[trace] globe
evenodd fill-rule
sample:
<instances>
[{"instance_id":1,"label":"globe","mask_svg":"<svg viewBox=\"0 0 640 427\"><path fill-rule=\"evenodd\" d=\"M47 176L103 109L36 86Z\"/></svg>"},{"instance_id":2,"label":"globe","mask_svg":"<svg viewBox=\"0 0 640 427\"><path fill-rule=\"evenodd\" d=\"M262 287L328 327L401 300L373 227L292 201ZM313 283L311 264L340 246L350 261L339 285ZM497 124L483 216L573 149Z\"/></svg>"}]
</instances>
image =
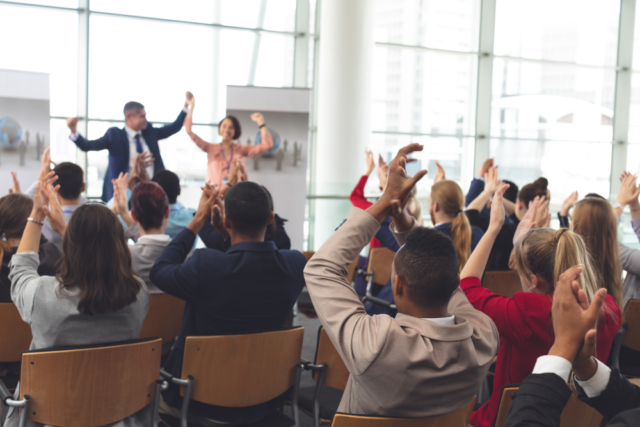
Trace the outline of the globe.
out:
<instances>
[{"instance_id":1,"label":"globe","mask_svg":"<svg viewBox=\"0 0 640 427\"><path fill-rule=\"evenodd\" d=\"M275 154L278 150L280 146L281 142L281 140L279 134L275 131L270 129L269 131L271 135L273 142L273 147L269 150L263 153L263 156L269 156ZM259 131L256 136L255 139L254 144L258 146L261 142L261 132Z\"/></svg>"},{"instance_id":2,"label":"globe","mask_svg":"<svg viewBox=\"0 0 640 427\"><path fill-rule=\"evenodd\" d=\"M20 143L22 136L22 130L18 122L14 119L10 117L5 117L0 120L0 145L4 147L16 147Z\"/></svg>"}]
</instances>

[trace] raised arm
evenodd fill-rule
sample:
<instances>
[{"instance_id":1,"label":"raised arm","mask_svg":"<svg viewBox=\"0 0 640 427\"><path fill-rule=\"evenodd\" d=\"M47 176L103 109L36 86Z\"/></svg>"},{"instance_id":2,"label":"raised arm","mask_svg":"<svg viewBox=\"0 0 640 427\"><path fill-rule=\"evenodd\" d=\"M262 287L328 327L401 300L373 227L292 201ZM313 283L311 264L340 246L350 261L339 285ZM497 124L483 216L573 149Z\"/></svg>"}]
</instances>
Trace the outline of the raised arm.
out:
<instances>
[{"instance_id":1,"label":"raised arm","mask_svg":"<svg viewBox=\"0 0 640 427\"><path fill-rule=\"evenodd\" d=\"M186 92L186 98L185 103L183 109L178 116L174 122L170 124L157 129L158 133L158 138L159 140L167 138L179 132L183 125L186 116L188 111L192 111L195 101L194 97L190 92ZM188 110L189 106L192 106L191 110Z\"/></svg>"},{"instance_id":2,"label":"raised arm","mask_svg":"<svg viewBox=\"0 0 640 427\"><path fill-rule=\"evenodd\" d=\"M368 181L369 176L375 167L375 163L373 159L373 153L369 150L365 148L366 162L366 172L359 180L356 186L351 193L349 199L353 206L364 210L368 209L372 204L364 195L364 190L366 185Z\"/></svg>"},{"instance_id":3,"label":"raised arm","mask_svg":"<svg viewBox=\"0 0 640 427\"><path fill-rule=\"evenodd\" d=\"M485 160L478 173L478 177L473 179L470 185L469 191L465 197L465 204L468 206L483 190L485 184L482 179L488 171L494 164L494 160L490 158L490 159Z\"/></svg>"},{"instance_id":4,"label":"raised arm","mask_svg":"<svg viewBox=\"0 0 640 427\"><path fill-rule=\"evenodd\" d=\"M215 144L210 143L205 141L192 131L193 122L192 117L193 111L192 107L187 114L184 120L184 124L185 130L195 144L204 151L208 152Z\"/></svg>"},{"instance_id":5,"label":"raised arm","mask_svg":"<svg viewBox=\"0 0 640 427\"><path fill-rule=\"evenodd\" d=\"M261 134L261 142L259 145L255 145L251 144L247 145L238 144L237 146L240 150L240 154L246 157L252 157L267 151L273 147L273 142L272 137L265 123L263 115L260 113L253 113L250 118L259 126Z\"/></svg>"},{"instance_id":6,"label":"raised arm","mask_svg":"<svg viewBox=\"0 0 640 427\"><path fill-rule=\"evenodd\" d=\"M88 140L77 132L77 126L78 118L67 118L67 124L71 132L70 138L79 149L86 152L89 151L101 151L109 148L111 140L110 129L101 137L95 140Z\"/></svg>"},{"instance_id":7,"label":"raised arm","mask_svg":"<svg viewBox=\"0 0 640 427\"><path fill-rule=\"evenodd\" d=\"M347 269L362 249L368 243L379 228L381 223L395 208L400 209L409 197L414 184L425 175L426 171L421 171L412 178L408 178L405 171L406 157L410 152L422 150L422 146L415 143L401 149L390 166L389 180L385 191L379 200L365 212L355 208L345 221L310 260L305 269L305 277L308 289L321 322L350 372L355 375L361 375L378 356L385 342L392 320L387 316L368 316L363 305L347 279Z\"/></svg>"}]
</instances>

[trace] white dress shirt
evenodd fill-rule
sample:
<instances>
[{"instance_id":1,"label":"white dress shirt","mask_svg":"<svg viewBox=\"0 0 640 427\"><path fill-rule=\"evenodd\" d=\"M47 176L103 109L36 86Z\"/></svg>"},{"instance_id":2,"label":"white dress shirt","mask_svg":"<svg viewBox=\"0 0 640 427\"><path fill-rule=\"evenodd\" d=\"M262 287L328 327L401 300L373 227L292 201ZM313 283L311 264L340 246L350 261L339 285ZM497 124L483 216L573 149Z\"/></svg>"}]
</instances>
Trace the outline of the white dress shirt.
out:
<instances>
[{"instance_id":1,"label":"white dress shirt","mask_svg":"<svg viewBox=\"0 0 640 427\"><path fill-rule=\"evenodd\" d=\"M455 317L456 316L452 315L450 316L438 318L422 318L425 320L441 325L447 326L451 326L455 325Z\"/></svg>"},{"instance_id":2,"label":"white dress shirt","mask_svg":"<svg viewBox=\"0 0 640 427\"><path fill-rule=\"evenodd\" d=\"M538 358L532 374L553 373L561 377L564 381L568 381L569 375L572 368L572 364L564 358L558 356L546 355ZM597 397L605 390L610 378L611 369L600 361L596 359L597 365L596 373L589 380L583 381L578 381L574 374L574 382L580 385L583 389L586 395L590 398Z\"/></svg>"}]
</instances>

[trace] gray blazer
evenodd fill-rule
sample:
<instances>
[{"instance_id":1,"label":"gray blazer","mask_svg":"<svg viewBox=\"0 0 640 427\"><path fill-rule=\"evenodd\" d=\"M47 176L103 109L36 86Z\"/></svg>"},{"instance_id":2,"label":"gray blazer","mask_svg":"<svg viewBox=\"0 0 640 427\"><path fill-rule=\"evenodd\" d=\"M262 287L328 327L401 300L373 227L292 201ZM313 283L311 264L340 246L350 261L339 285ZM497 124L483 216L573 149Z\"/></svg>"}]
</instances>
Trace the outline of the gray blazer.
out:
<instances>
[{"instance_id":1,"label":"gray blazer","mask_svg":"<svg viewBox=\"0 0 640 427\"><path fill-rule=\"evenodd\" d=\"M90 316L79 313L77 307L79 300L78 293L61 288L56 277L38 275L37 270L39 263L39 255L31 251L13 255L10 265L11 296L23 320L31 326L33 338L30 349L34 350L60 346L74 346L114 342L138 339L150 302L149 292L145 284L141 280L141 289L135 302L117 312L97 314ZM152 403L139 412L124 420L110 425L110 427L126 427L149 426L152 422ZM5 427L18 426L18 412L11 408L7 416ZM43 426L42 424L28 421L26 426L33 427ZM16 399L19 395L19 386L16 392Z\"/></svg>"},{"instance_id":2,"label":"gray blazer","mask_svg":"<svg viewBox=\"0 0 640 427\"><path fill-rule=\"evenodd\" d=\"M449 303L448 311L455 316L455 325L447 326L399 313L396 318L385 315L369 316L347 278L347 268L381 227L378 221L366 212L356 208L306 265L305 272L306 283L319 319L351 374L338 409L342 413L403 417L427 417L451 412L467 404L479 390L498 348L499 334L493 322L489 317L473 308L460 288L455 291ZM409 231L395 236L401 246L405 243ZM419 227L414 221L414 228Z\"/></svg>"},{"instance_id":3,"label":"gray blazer","mask_svg":"<svg viewBox=\"0 0 640 427\"><path fill-rule=\"evenodd\" d=\"M162 293L151 281L149 277L150 271L156 260L171 241L171 239L167 237L166 241L147 237L148 236L142 236L138 238L136 245L129 245L132 258L132 268L140 277L145 283L151 294Z\"/></svg>"}]
</instances>

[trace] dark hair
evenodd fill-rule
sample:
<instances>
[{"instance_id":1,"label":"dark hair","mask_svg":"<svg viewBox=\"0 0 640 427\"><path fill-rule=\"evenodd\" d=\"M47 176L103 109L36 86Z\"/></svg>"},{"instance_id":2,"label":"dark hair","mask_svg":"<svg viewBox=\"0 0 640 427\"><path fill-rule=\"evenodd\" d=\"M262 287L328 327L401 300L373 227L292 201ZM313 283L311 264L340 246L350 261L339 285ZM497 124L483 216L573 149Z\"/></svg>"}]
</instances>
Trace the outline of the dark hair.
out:
<instances>
[{"instance_id":1,"label":"dark hair","mask_svg":"<svg viewBox=\"0 0 640 427\"><path fill-rule=\"evenodd\" d=\"M218 126L218 130L219 130L224 120L228 119L231 120L234 127L234 133L233 140L236 140L240 138L241 134L241 126L239 121L235 116L229 115L223 119L219 122Z\"/></svg>"},{"instance_id":2,"label":"dark hair","mask_svg":"<svg viewBox=\"0 0 640 427\"><path fill-rule=\"evenodd\" d=\"M123 110L123 113L126 117L126 114L132 112L132 113L136 113L140 111L140 110L145 108L144 107L141 103L135 101L131 101L126 103Z\"/></svg>"},{"instance_id":3,"label":"dark hair","mask_svg":"<svg viewBox=\"0 0 640 427\"><path fill-rule=\"evenodd\" d=\"M162 170L155 173L152 179L152 181L160 185L166 194L168 198L170 204L175 204L177 201L177 197L181 194L180 181L178 177L175 173L168 170Z\"/></svg>"},{"instance_id":4,"label":"dark hair","mask_svg":"<svg viewBox=\"0 0 640 427\"><path fill-rule=\"evenodd\" d=\"M458 260L455 247L451 239L440 231L431 228L421 227L414 230L408 237L404 246L402 246L395 256L394 263L396 274L400 277L407 288L408 297L417 305L424 308L446 306L452 294L459 285L458 272Z\"/></svg>"},{"instance_id":5,"label":"dark hair","mask_svg":"<svg viewBox=\"0 0 640 427\"><path fill-rule=\"evenodd\" d=\"M33 208L33 199L26 195L17 193L15 194L10 194L0 198L0 262L6 253L11 254L11 247L5 239L18 238L22 237L29 216Z\"/></svg>"},{"instance_id":6,"label":"dark hair","mask_svg":"<svg viewBox=\"0 0 640 427\"><path fill-rule=\"evenodd\" d=\"M60 272L57 277L64 289L79 289L80 299L78 305L78 311L83 314L91 315L118 311L136 301L137 296L141 289L140 279L136 276L132 268L132 260L122 225L112 210L103 205L95 204L86 204L76 209L70 218L63 239L63 256L61 262Z\"/></svg>"},{"instance_id":7,"label":"dark hair","mask_svg":"<svg viewBox=\"0 0 640 427\"><path fill-rule=\"evenodd\" d=\"M275 220L268 224L265 236L265 240L270 240L275 234L277 230L277 225ZM264 189L268 196L271 204L270 203L270 208L272 212L275 212L274 206L273 199L271 194L265 186L262 186L263 190Z\"/></svg>"},{"instance_id":8,"label":"dark hair","mask_svg":"<svg viewBox=\"0 0 640 427\"><path fill-rule=\"evenodd\" d=\"M584 198L586 198L593 197L601 199L606 200L604 197L596 193L589 193L584 196Z\"/></svg>"},{"instance_id":9,"label":"dark hair","mask_svg":"<svg viewBox=\"0 0 640 427\"><path fill-rule=\"evenodd\" d=\"M548 179L542 177L539 178L533 183L525 185L518 193L518 200L522 201L527 208L534 199L539 196L547 196Z\"/></svg>"},{"instance_id":10,"label":"dark hair","mask_svg":"<svg viewBox=\"0 0 640 427\"><path fill-rule=\"evenodd\" d=\"M515 203L517 199L519 188L514 182L506 180L503 180L503 183L508 184L509 184L509 188L504 192L503 197L513 203Z\"/></svg>"},{"instance_id":11,"label":"dark hair","mask_svg":"<svg viewBox=\"0 0 640 427\"><path fill-rule=\"evenodd\" d=\"M248 181L243 181L232 186L227 192L224 199L225 205L225 213L234 228L238 233L246 235L255 235L259 233L264 233L268 224L271 214L271 203L267 192L259 184Z\"/></svg>"},{"instance_id":12,"label":"dark hair","mask_svg":"<svg viewBox=\"0 0 640 427\"><path fill-rule=\"evenodd\" d=\"M58 192L59 196L66 200L70 200L77 199L80 195L82 191L82 187L84 180L84 172L78 165L69 162L65 162L57 165L54 170L57 177L56 185L60 185Z\"/></svg>"},{"instance_id":13,"label":"dark hair","mask_svg":"<svg viewBox=\"0 0 640 427\"><path fill-rule=\"evenodd\" d=\"M131 197L131 209L134 214L137 221L144 230L156 229L161 226L169 203L167 196L161 186L154 182L140 182L133 189Z\"/></svg>"}]
</instances>

